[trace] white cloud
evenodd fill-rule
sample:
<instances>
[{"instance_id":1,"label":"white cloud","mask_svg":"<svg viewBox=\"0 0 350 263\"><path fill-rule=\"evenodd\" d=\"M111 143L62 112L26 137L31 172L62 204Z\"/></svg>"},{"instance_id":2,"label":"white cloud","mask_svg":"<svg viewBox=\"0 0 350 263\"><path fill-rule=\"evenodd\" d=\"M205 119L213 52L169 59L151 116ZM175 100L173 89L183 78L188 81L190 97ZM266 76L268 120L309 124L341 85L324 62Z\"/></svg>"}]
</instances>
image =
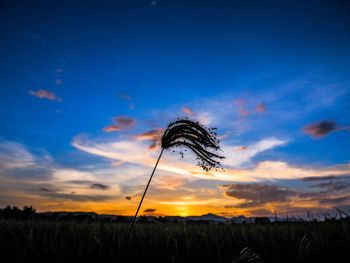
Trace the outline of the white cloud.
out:
<instances>
[{"instance_id":1,"label":"white cloud","mask_svg":"<svg viewBox=\"0 0 350 263\"><path fill-rule=\"evenodd\" d=\"M288 142L283 140L282 140L273 137L269 138L263 139L251 145L245 146L245 149L241 151L234 150L234 146L230 145L223 145L223 150L225 153L226 157L227 158L223 160L223 164L232 167L238 167L243 164L251 161L252 158L263 152L285 144Z\"/></svg>"},{"instance_id":2,"label":"white cloud","mask_svg":"<svg viewBox=\"0 0 350 263\"><path fill-rule=\"evenodd\" d=\"M83 180L92 180L96 179L94 175L90 172L81 171L73 169L55 169L53 172L53 176L52 180L56 182L72 181Z\"/></svg>"},{"instance_id":3,"label":"white cloud","mask_svg":"<svg viewBox=\"0 0 350 263\"><path fill-rule=\"evenodd\" d=\"M275 161L263 161L258 164L254 170L254 174L253 177L260 179L274 180L275 179L298 179L306 177L320 177L332 175L337 176L345 175L350 173L350 165L346 165L335 167L316 168L308 167L302 167L292 166L285 162Z\"/></svg>"},{"instance_id":4,"label":"white cloud","mask_svg":"<svg viewBox=\"0 0 350 263\"><path fill-rule=\"evenodd\" d=\"M295 179L304 177L315 176L340 175L349 173L349 169L338 169L328 168L320 169L304 167L294 167L285 162L273 161L262 161L254 165L250 168L242 168L241 165L245 163L250 162L252 158L263 152L285 144L286 141L271 137L259 141L250 145L243 151L236 151L235 146L226 144L223 147L226 158L223 163L226 171L211 171L209 174L203 171L192 162L194 158L190 156L182 159L168 151L164 155L158 167L158 173L162 173L166 172L176 176L184 176L188 179L192 180L196 178L207 180L216 180L236 182L255 182L267 180L288 179ZM81 150L93 154L114 160L118 160L139 165L140 167L136 169L141 177L145 179L146 174L139 171L145 171L150 172L156 162L157 152L147 150L147 145L140 141L134 140L113 142L111 143L95 142L86 138L83 139L78 136L73 140L72 145ZM120 182L132 178L137 179L130 171L117 180ZM113 167L115 171L119 171L120 167Z\"/></svg>"},{"instance_id":5,"label":"white cloud","mask_svg":"<svg viewBox=\"0 0 350 263\"><path fill-rule=\"evenodd\" d=\"M10 169L15 168L25 168L34 165L35 159L31 153L21 144L16 142L8 141L1 141L0 144L0 168Z\"/></svg>"},{"instance_id":6,"label":"white cloud","mask_svg":"<svg viewBox=\"0 0 350 263\"><path fill-rule=\"evenodd\" d=\"M96 142L87 138L86 136L77 136L72 140L72 145L78 149L93 154L115 160L137 164L145 166L153 167L157 157L157 152L147 150L148 147L146 143L132 139L124 140L113 142ZM238 167L246 162L250 162L252 158L260 153L284 144L287 142L272 137L261 140L247 147L246 151L237 152L234 145L223 144L222 148L225 156L223 163L225 166L234 167ZM181 160L185 169L181 168L175 163L179 160L172 155L166 157L171 159L171 162L164 160L160 163L159 168L164 170L181 174L190 174L187 170L189 164L188 160Z\"/></svg>"},{"instance_id":7,"label":"white cloud","mask_svg":"<svg viewBox=\"0 0 350 263\"><path fill-rule=\"evenodd\" d=\"M150 164L153 161L155 153L148 151L148 146L146 142L131 139L129 140L123 140L112 142L96 142L87 138L86 136L76 136L72 141L72 145L78 149L85 152L115 160L118 160L126 162L139 164L144 165Z\"/></svg>"},{"instance_id":8,"label":"white cloud","mask_svg":"<svg viewBox=\"0 0 350 263\"><path fill-rule=\"evenodd\" d=\"M2 189L6 189L7 193L19 195L23 197L28 196L35 196L40 197L45 192L40 192L41 187L47 189L46 193L67 194L79 194L96 196L109 194L114 196L120 193L120 188L117 181L113 181L114 170L93 168L87 171L71 168L66 168L59 166L53 162L51 157L47 155L42 156L33 154L23 145L19 143L10 141L0 141L0 181ZM109 186L108 190L100 191L89 186L94 183L98 183L105 184ZM103 174L106 176L99 176Z\"/></svg>"}]
</instances>

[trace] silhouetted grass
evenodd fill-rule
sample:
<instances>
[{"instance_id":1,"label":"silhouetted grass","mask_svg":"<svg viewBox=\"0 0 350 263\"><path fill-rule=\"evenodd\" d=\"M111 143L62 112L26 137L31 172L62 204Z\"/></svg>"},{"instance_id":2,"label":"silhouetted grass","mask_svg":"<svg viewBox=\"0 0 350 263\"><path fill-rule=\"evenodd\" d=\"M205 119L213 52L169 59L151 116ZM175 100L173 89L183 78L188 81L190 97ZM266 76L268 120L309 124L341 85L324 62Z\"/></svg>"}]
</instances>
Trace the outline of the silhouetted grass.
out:
<instances>
[{"instance_id":1,"label":"silhouetted grass","mask_svg":"<svg viewBox=\"0 0 350 263\"><path fill-rule=\"evenodd\" d=\"M0 225L0 238L1 262L145 262L261 262L259 261L248 261L247 252L264 262L347 262L350 249L350 222L343 221L312 223L294 223L251 225L193 225L167 224L163 225L141 224L137 225L129 243L126 242L129 224L56 222L34 221L9 221L1 220ZM337 260L341 258L345 260Z\"/></svg>"}]
</instances>

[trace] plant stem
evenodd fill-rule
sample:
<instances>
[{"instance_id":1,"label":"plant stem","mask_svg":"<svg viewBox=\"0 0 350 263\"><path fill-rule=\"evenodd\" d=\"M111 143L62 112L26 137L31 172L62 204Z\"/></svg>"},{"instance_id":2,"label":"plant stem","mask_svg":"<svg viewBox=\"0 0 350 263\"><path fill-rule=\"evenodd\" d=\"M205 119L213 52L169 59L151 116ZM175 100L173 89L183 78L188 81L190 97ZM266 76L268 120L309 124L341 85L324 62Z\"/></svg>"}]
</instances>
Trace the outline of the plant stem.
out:
<instances>
[{"instance_id":1,"label":"plant stem","mask_svg":"<svg viewBox=\"0 0 350 263\"><path fill-rule=\"evenodd\" d=\"M156 163L149 180L144 192L141 199L136 212L131 225L129 231L128 235L127 240L129 240L134 225L139 211L141 207L142 203L147 191L154 174L154 173L156 169L160 159L164 150L163 147L162 149Z\"/></svg>"}]
</instances>

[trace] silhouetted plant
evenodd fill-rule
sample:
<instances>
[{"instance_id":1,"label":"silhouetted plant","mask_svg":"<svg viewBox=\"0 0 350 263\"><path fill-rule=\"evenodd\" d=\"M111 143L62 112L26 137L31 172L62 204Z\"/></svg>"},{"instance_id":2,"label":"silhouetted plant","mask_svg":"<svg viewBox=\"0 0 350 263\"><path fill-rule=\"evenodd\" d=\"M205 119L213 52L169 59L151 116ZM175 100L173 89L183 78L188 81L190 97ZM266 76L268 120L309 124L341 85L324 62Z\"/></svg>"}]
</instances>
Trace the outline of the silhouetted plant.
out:
<instances>
[{"instance_id":1,"label":"silhouetted plant","mask_svg":"<svg viewBox=\"0 0 350 263\"><path fill-rule=\"evenodd\" d=\"M128 237L128 241L144 198L160 159L165 149L170 149L174 147L181 147L188 148L196 155L197 163L204 171L208 171L214 168L217 168L221 165L219 160L225 158L215 152L221 149L219 145L220 141L217 137L216 128L211 128L205 127L196 122L186 119L178 119L178 120L169 124L161 139L161 151L141 199L129 230ZM183 158L184 154L182 150L179 151L182 158Z\"/></svg>"}]
</instances>

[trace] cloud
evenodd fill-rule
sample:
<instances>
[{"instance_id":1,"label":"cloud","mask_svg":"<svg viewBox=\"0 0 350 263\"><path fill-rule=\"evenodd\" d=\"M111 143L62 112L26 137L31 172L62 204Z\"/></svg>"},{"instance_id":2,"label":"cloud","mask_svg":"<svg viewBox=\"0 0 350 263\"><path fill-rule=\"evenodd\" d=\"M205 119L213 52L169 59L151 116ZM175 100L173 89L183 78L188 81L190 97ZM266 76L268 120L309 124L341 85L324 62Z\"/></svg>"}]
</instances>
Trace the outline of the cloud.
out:
<instances>
[{"instance_id":1,"label":"cloud","mask_svg":"<svg viewBox=\"0 0 350 263\"><path fill-rule=\"evenodd\" d=\"M114 160L119 160L128 163L132 163L149 167L153 167L157 157L153 151L145 151L148 147L141 138L147 138L154 135L154 132L140 136L140 140L133 140L133 138L114 141L115 142L108 141L104 142L91 140L85 136L77 136L72 140L72 145L78 149L92 154L108 158ZM251 180L246 177L240 177L235 169L231 174L229 167L240 167L241 164L248 162L255 156L261 152L265 151L286 142L273 138L268 138L249 146L248 150L238 153L234 149L234 147L223 143L223 148L226 158L223 162L223 165L228 168L226 172L214 171L212 173L211 179L234 180ZM163 158L158 167L161 171L162 170L178 174L200 177L203 175L203 171L199 167L195 165L195 156L189 152L186 159L181 159L174 153L167 151L167 158Z\"/></svg>"},{"instance_id":2,"label":"cloud","mask_svg":"<svg viewBox=\"0 0 350 263\"><path fill-rule=\"evenodd\" d=\"M80 185L90 185L91 183L91 181L87 180L82 180L77 179L73 180L65 181L66 183Z\"/></svg>"},{"instance_id":3,"label":"cloud","mask_svg":"<svg viewBox=\"0 0 350 263\"><path fill-rule=\"evenodd\" d=\"M188 107L183 107L182 110L184 113L190 116L194 116L194 112Z\"/></svg>"},{"instance_id":4,"label":"cloud","mask_svg":"<svg viewBox=\"0 0 350 263\"><path fill-rule=\"evenodd\" d=\"M157 129L150 130L146 132L136 135L135 138L139 140L150 140L159 139L162 135L164 131L165 130L161 128L157 128Z\"/></svg>"},{"instance_id":5,"label":"cloud","mask_svg":"<svg viewBox=\"0 0 350 263\"><path fill-rule=\"evenodd\" d=\"M109 125L103 128L104 131L107 132L111 132L122 131L126 129L118 125L116 125L112 124L114 125Z\"/></svg>"},{"instance_id":6,"label":"cloud","mask_svg":"<svg viewBox=\"0 0 350 263\"><path fill-rule=\"evenodd\" d=\"M226 195L235 198L244 200L244 203L237 206L242 207L248 207L265 204L273 202L282 202L287 201L291 197L297 193L290 189L278 186L265 184L261 184L257 183L258 184L234 184L224 185Z\"/></svg>"},{"instance_id":7,"label":"cloud","mask_svg":"<svg viewBox=\"0 0 350 263\"><path fill-rule=\"evenodd\" d=\"M97 202L102 202L111 200L115 200L119 196L111 195L89 195L79 194L75 194L75 192L67 193L53 193L49 192L47 193L43 193L43 196L50 198L52 200L66 200L82 202L92 202L90 201Z\"/></svg>"},{"instance_id":8,"label":"cloud","mask_svg":"<svg viewBox=\"0 0 350 263\"><path fill-rule=\"evenodd\" d=\"M266 105L263 103L259 103L258 105L257 103L255 110L256 108L256 111L261 113L266 112Z\"/></svg>"},{"instance_id":9,"label":"cloud","mask_svg":"<svg viewBox=\"0 0 350 263\"><path fill-rule=\"evenodd\" d=\"M119 116L115 118L115 121L120 125L125 127L129 127L134 125L135 124L135 120L131 118L124 116Z\"/></svg>"},{"instance_id":10,"label":"cloud","mask_svg":"<svg viewBox=\"0 0 350 263\"><path fill-rule=\"evenodd\" d=\"M239 116L242 117L244 117L258 113L262 113L266 112L267 108L265 103L259 103L255 105L255 108L253 108L252 104L250 107L248 106L246 100L242 99L235 99L233 102L234 106L235 106Z\"/></svg>"},{"instance_id":11,"label":"cloud","mask_svg":"<svg viewBox=\"0 0 350 263\"><path fill-rule=\"evenodd\" d=\"M233 103L237 108L237 109L239 116L244 117L250 115L250 113L246 108L246 104L245 100L241 99L237 99L233 101Z\"/></svg>"},{"instance_id":12,"label":"cloud","mask_svg":"<svg viewBox=\"0 0 350 263\"><path fill-rule=\"evenodd\" d=\"M47 99L49 100L61 102L62 100L61 98L57 97L55 93L54 92L42 89L40 89L36 91L29 91L29 94L33 96L37 97L41 99Z\"/></svg>"},{"instance_id":13,"label":"cloud","mask_svg":"<svg viewBox=\"0 0 350 263\"><path fill-rule=\"evenodd\" d=\"M85 185L91 181L93 181L95 178L94 174L90 171L81 171L76 169L68 168L54 168L52 169L53 173L53 180L60 183L64 182L70 184L72 184Z\"/></svg>"},{"instance_id":14,"label":"cloud","mask_svg":"<svg viewBox=\"0 0 350 263\"><path fill-rule=\"evenodd\" d=\"M35 157L27 150L25 146L19 143L11 141L0 141L0 169L27 168L33 166L35 163Z\"/></svg>"},{"instance_id":15,"label":"cloud","mask_svg":"<svg viewBox=\"0 0 350 263\"><path fill-rule=\"evenodd\" d=\"M330 182L316 184L312 186L318 188L323 188L330 191L336 191L344 189L350 188L350 183L348 182L337 181L335 182L330 181Z\"/></svg>"},{"instance_id":16,"label":"cloud","mask_svg":"<svg viewBox=\"0 0 350 263\"><path fill-rule=\"evenodd\" d=\"M117 161L112 162L111 166L114 167L120 166L120 165L124 164L124 162L119 160Z\"/></svg>"},{"instance_id":17,"label":"cloud","mask_svg":"<svg viewBox=\"0 0 350 263\"><path fill-rule=\"evenodd\" d=\"M171 190L175 191L179 189L181 187L185 185L186 181L184 178L176 176L166 175L161 175L163 176L154 178L155 186L156 188L161 189Z\"/></svg>"},{"instance_id":18,"label":"cloud","mask_svg":"<svg viewBox=\"0 0 350 263\"><path fill-rule=\"evenodd\" d=\"M296 213L298 214L307 212L311 210L321 212L333 207L349 205L350 196L348 192L341 189L330 188L325 191L310 191L310 189L306 187L297 190L292 188L277 185L273 185L258 183L253 184L235 184L223 185L226 196L233 198L234 204L225 206L225 208L245 209L256 215L257 210L261 210L262 214L270 214L276 211L279 213Z\"/></svg>"},{"instance_id":19,"label":"cloud","mask_svg":"<svg viewBox=\"0 0 350 263\"><path fill-rule=\"evenodd\" d=\"M270 138L266 138L259 141L251 145L247 146L241 146L234 148L226 144L222 144L222 148L224 152L226 157L227 158L223 160L223 164L234 167L238 167L243 164L251 161L252 158L263 152L285 144L288 142L286 141L272 137Z\"/></svg>"},{"instance_id":20,"label":"cloud","mask_svg":"<svg viewBox=\"0 0 350 263\"><path fill-rule=\"evenodd\" d=\"M204 172L194 164L194 156L189 153L185 159L178 158L177 154L170 151L165 151L166 157L159 163L158 170L178 175L187 176L187 178L204 178L207 180L218 180L232 182L256 182L264 180L293 179L309 177L320 177L332 175L339 176L350 173L350 165L335 167L316 168L292 166L285 162L277 161L261 161L248 168L242 168L242 164L251 162L252 158L259 155L260 153L286 143L287 142L274 138L267 138L248 146L246 150L239 152L236 151L234 146L229 144L223 144L223 148L226 158L222 163L225 168L225 172L219 171L213 171L209 174ZM125 139L114 141L110 141L92 140L85 136L77 136L72 140L72 145L79 150L92 154L114 160L119 160L126 163L139 165L143 167L153 168L158 156L156 152L152 151L147 151L148 145L141 140Z\"/></svg>"},{"instance_id":21,"label":"cloud","mask_svg":"<svg viewBox=\"0 0 350 263\"><path fill-rule=\"evenodd\" d=\"M240 146L235 149L238 151L243 151L247 149L249 147L247 146Z\"/></svg>"},{"instance_id":22,"label":"cloud","mask_svg":"<svg viewBox=\"0 0 350 263\"><path fill-rule=\"evenodd\" d=\"M94 183L90 185L91 190L92 189L105 190L106 190L110 188L110 186L99 183Z\"/></svg>"},{"instance_id":23,"label":"cloud","mask_svg":"<svg viewBox=\"0 0 350 263\"><path fill-rule=\"evenodd\" d=\"M304 132L312 137L316 138L320 138L324 137L330 133L339 129L335 121L330 120L326 120L324 121L316 122L305 126L303 129Z\"/></svg>"},{"instance_id":24,"label":"cloud","mask_svg":"<svg viewBox=\"0 0 350 263\"><path fill-rule=\"evenodd\" d=\"M319 203L324 204L330 204L338 206L338 205L343 203L349 200L350 200L350 196L342 196L344 197L330 198L321 198L319 201Z\"/></svg>"},{"instance_id":25,"label":"cloud","mask_svg":"<svg viewBox=\"0 0 350 263\"><path fill-rule=\"evenodd\" d=\"M346 174L342 176L332 175L330 175L321 177L313 176L315 177L310 177L300 178L304 181L315 181L332 180L336 180L347 179L349 178L350 180L350 175Z\"/></svg>"},{"instance_id":26,"label":"cloud","mask_svg":"<svg viewBox=\"0 0 350 263\"><path fill-rule=\"evenodd\" d=\"M8 158L3 161L12 165L0 165L0 191L3 198L0 202L1 205L6 204L7 200L18 200L22 205L29 201L39 209L54 209L54 207L59 210L67 209L71 210L92 210L105 212L116 204L124 209L119 213L128 214L133 212L134 207L123 203L123 201L130 203L128 199L120 198L120 196L129 196L137 199L145 184L145 179L148 175L148 169L145 173L145 167L125 164L121 167L114 168L97 165L86 167L82 170L70 168L41 161L39 157L27 150L26 147L18 143L2 142L3 156ZM175 178L173 179L166 176L157 179L153 183L155 194L165 187L168 181L168 186L175 184L179 185ZM99 194L97 190L89 187L96 181L104 185L111 185L108 189L103 190L103 195ZM33 176L35 171L35 167L47 169L50 175L48 178ZM34 172L29 174L24 179L25 171L32 167ZM69 200L70 202L62 203L62 200ZM25 164L20 162L27 160ZM19 155L20 151L24 153ZM116 203L110 203L114 200ZM13 154L7 154L13 152Z\"/></svg>"},{"instance_id":27,"label":"cloud","mask_svg":"<svg viewBox=\"0 0 350 263\"><path fill-rule=\"evenodd\" d=\"M52 192L52 190L47 188L41 187L43 188L38 188L38 190L45 192Z\"/></svg>"},{"instance_id":28,"label":"cloud","mask_svg":"<svg viewBox=\"0 0 350 263\"><path fill-rule=\"evenodd\" d=\"M112 132L128 130L132 128L135 124L136 123L135 119L129 117L123 116L118 116L114 118L114 121L118 124L114 124L106 126L103 130L106 132Z\"/></svg>"},{"instance_id":29,"label":"cloud","mask_svg":"<svg viewBox=\"0 0 350 263\"><path fill-rule=\"evenodd\" d=\"M312 185L313 188L317 188L326 190L327 191L339 191L347 189L350 189L350 176L348 175L345 175L341 176L327 176L323 178L320 181L320 177L318 180L307 180L312 183L318 182L317 183ZM304 180L305 182L305 177Z\"/></svg>"},{"instance_id":30,"label":"cloud","mask_svg":"<svg viewBox=\"0 0 350 263\"><path fill-rule=\"evenodd\" d=\"M150 208L146 209L142 212L147 213L153 213L157 210L156 209Z\"/></svg>"},{"instance_id":31,"label":"cloud","mask_svg":"<svg viewBox=\"0 0 350 263\"><path fill-rule=\"evenodd\" d=\"M250 170L252 172L251 176L261 180L265 179L266 180L292 179L298 179L308 177L320 177L332 175L338 176L342 176L348 174L350 170L350 165L347 164L342 166L336 167L312 168L313 167L294 166L287 164L289 163L278 161L260 161L254 168ZM241 170L243 176L248 170Z\"/></svg>"},{"instance_id":32,"label":"cloud","mask_svg":"<svg viewBox=\"0 0 350 263\"><path fill-rule=\"evenodd\" d=\"M32 151L26 146L20 143L12 141L0 140L0 170L8 172L12 171L16 172L17 170L22 172L22 170L49 170L52 174L53 178L58 179L62 181L81 182L87 183L94 179L91 173L86 171L80 171L75 169L67 168L55 165L54 161L51 156L39 149L32 149ZM35 154L32 152L35 150Z\"/></svg>"},{"instance_id":33,"label":"cloud","mask_svg":"<svg viewBox=\"0 0 350 263\"><path fill-rule=\"evenodd\" d=\"M10 141L0 141L0 175L2 178L6 178L10 180L20 180L24 181L35 180L49 180L52 176L52 172L50 168L51 162L51 158L45 155L36 157L22 144L16 142Z\"/></svg>"},{"instance_id":34,"label":"cloud","mask_svg":"<svg viewBox=\"0 0 350 263\"><path fill-rule=\"evenodd\" d=\"M28 181L37 180L41 181L48 180L52 177L52 171L49 166L44 166L36 164L29 167L23 168L16 168L8 169L3 171L3 175L9 178L19 180Z\"/></svg>"},{"instance_id":35,"label":"cloud","mask_svg":"<svg viewBox=\"0 0 350 263\"><path fill-rule=\"evenodd\" d=\"M157 148L157 145L161 143L160 142L164 129L162 128L157 128L137 135L134 137L138 140L147 140L151 142L151 143L148 147L148 149L152 149L150 150Z\"/></svg>"},{"instance_id":36,"label":"cloud","mask_svg":"<svg viewBox=\"0 0 350 263\"><path fill-rule=\"evenodd\" d=\"M131 140L133 141L125 140L120 140L111 142L109 141L94 141L82 135L78 136L74 137L72 141L72 146L82 151L87 152L94 155L100 156L114 160L119 160L125 162L138 164L148 166L147 164L150 163L150 167L154 159L144 151L147 149L147 145L139 141Z\"/></svg>"},{"instance_id":37,"label":"cloud","mask_svg":"<svg viewBox=\"0 0 350 263\"><path fill-rule=\"evenodd\" d=\"M88 171L64 167L55 163L50 156L35 154L19 143L8 141L0 141L0 190L1 196L0 205L5 205L11 202L17 203L23 205L30 203L34 205L39 209L45 208L52 210L54 206L61 210L65 208L83 210L83 207L90 205L91 210L93 205L95 208L112 201L118 199L121 193L120 188L120 180L114 175L114 171L99 167L90 167ZM96 190L103 190L103 195L98 193ZM93 183L98 180L104 183ZM70 202L61 203L65 200L69 200ZM41 152L36 148L36 152Z\"/></svg>"},{"instance_id":38,"label":"cloud","mask_svg":"<svg viewBox=\"0 0 350 263\"><path fill-rule=\"evenodd\" d=\"M292 185L282 181L277 181L267 184L262 182L260 183L236 184L227 184L222 186L226 196L233 198L235 204L226 206L228 208L262 209L273 210L288 210L295 209L301 212L304 208L304 212L311 209L321 211L329 208L331 206L339 206L349 204L350 197L349 193L350 181L348 177L341 176L342 181L332 179L331 181L314 184L310 185L301 183L305 182L304 178L294 179L292 180L297 183L295 188L279 185L284 183ZM310 182L318 182L315 180L311 180Z\"/></svg>"}]
</instances>

